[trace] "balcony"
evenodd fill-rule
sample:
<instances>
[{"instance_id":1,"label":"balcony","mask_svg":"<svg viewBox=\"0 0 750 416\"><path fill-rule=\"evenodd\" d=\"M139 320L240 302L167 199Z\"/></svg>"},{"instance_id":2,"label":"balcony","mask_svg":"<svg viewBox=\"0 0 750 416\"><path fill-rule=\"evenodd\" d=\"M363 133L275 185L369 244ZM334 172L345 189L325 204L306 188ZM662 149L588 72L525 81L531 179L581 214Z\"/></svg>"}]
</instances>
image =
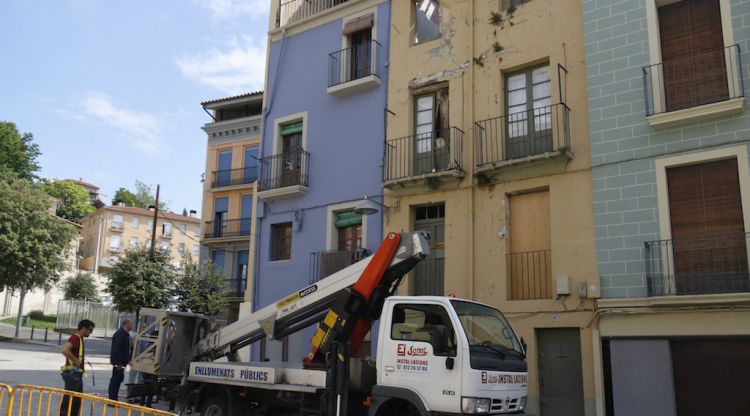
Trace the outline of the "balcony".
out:
<instances>
[{"instance_id":1,"label":"balcony","mask_svg":"<svg viewBox=\"0 0 750 416\"><path fill-rule=\"evenodd\" d=\"M211 187L215 188L240 185L250 184L254 182L258 179L258 168L254 166L250 167L213 171L212 176Z\"/></svg>"},{"instance_id":2,"label":"balcony","mask_svg":"<svg viewBox=\"0 0 750 416\"><path fill-rule=\"evenodd\" d=\"M276 18L276 24L277 28L281 27L301 21L316 15L341 4L348 2L350 0L279 0L279 5Z\"/></svg>"},{"instance_id":3,"label":"balcony","mask_svg":"<svg viewBox=\"0 0 750 416\"><path fill-rule=\"evenodd\" d=\"M507 266L511 289L510 300L551 299L553 291L552 287L551 254L551 250L538 250L525 252L511 253L507 254Z\"/></svg>"},{"instance_id":4,"label":"balcony","mask_svg":"<svg viewBox=\"0 0 750 416\"><path fill-rule=\"evenodd\" d=\"M744 88L740 46L736 44L719 49L688 53L678 58L643 67L643 77L644 95L647 119L651 127L669 127L688 121L692 122L740 113L744 110Z\"/></svg>"},{"instance_id":5,"label":"balcony","mask_svg":"<svg viewBox=\"0 0 750 416\"><path fill-rule=\"evenodd\" d=\"M424 179L430 182L446 176L451 177L463 177L464 172L461 166L462 156L462 141L464 132L455 126L443 129L401 138L386 140L385 147L384 186L390 186Z\"/></svg>"},{"instance_id":6,"label":"balcony","mask_svg":"<svg viewBox=\"0 0 750 416\"><path fill-rule=\"evenodd\" d=\"M340 97L380 86L379 59L380 44L376 41L372 40L329 54L329 76L327 94Z\"/></svg>"},{"instance_id":7,"label":"balcony","mask_svg":"<svg viewBox=\"0 0 750 416\"><path fill-rule=\"evenodd\" d=\"M310 264L310 276L309 283L311 284L316 282L345 268L346 267L363 259L371 254L368 249L352 249L354 250L331 251L323 251L311 253Z\"/></svg>"},{"instance_id":8,"label":"balcony","mask_svg":"<svg viewBox=\"0 0 750 416\"><path fill-rule=\"evenodd\" d=\"M305 194L308 190L309 153L301 149L294 149L283 153L271 156L265 157L260 160L261 168L261 176L258 182L260 198L267 198Z\"/></svg>"},{"instance_id":9,"label":"balcony","mask_svg":"<svg viewBox=\"0 0 750 416\"><path fill-rule=\"evenodd\" d=\"M244 294L247 284L247 279L225 279L225 286L227 290L228 297L233 298L243 298Z\"/></svg>"},{"instance_id":10,"label":"balcony","mask_svg":"<svg viewBox=\"0 0 750 416\"><path fill-rule=\"evenodd\" d=\"M250 236L251 218L247 218L243 219L235 219L219 221L210 221L206 222L205 227L204 239L211 239Z\"/></svg>"},{"instance_id":11,"label":"balcony","mask_svg":"<svg viewBox=\"0 0 750 416\"><path fill-rule=\"evenodd\" d=\"M726 293L750 292L750 276L748 269L747 241L750 234L717 235L675 240L664 240L645 242L645 262L648 296L695 295Z\"/></svg>"},{"instance_id":12,"label":"balcony","mask_svg":"<svg viewBox=\"0 0 750 416\"><path fill-rule=\"evenodd\" d=\"M564 103L560 103L480 121L475 123L477 173L482 173L502 167L562 157L570 159L570 138L569 107Z\"/></svg>"}]
</instances>

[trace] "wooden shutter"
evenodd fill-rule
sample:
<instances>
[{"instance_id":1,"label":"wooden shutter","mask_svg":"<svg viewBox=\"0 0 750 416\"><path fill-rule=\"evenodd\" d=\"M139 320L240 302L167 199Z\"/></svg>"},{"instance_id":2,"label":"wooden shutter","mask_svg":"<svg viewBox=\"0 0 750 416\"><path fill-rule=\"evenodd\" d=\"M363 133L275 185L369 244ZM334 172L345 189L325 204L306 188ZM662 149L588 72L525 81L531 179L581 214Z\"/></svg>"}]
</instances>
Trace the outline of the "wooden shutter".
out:
<instances>
[{"instance_id":1,"label":"wooden shutter","mask_svg":"<svg viewBox=\"0 0 750 416\"><path fill-rule=\"evenodd\" d=\"M727 79L719 0L684 0L658 8L661 44L663 80L665 90L667 111L673 111L728 99Z\"/></svg>"},{"instance_id":2,"label":"wooden shutter","mask_svg":"<svg viewBox=\"0 0 750 416\"><path fill-rule=\"evenodd\" d=\"M736 158L694 165L671 168L667 170L669 202L675 277L678 294L728 292L746 289L748 270L745 231L737 163Z\"/></svg>"}]
</instances>

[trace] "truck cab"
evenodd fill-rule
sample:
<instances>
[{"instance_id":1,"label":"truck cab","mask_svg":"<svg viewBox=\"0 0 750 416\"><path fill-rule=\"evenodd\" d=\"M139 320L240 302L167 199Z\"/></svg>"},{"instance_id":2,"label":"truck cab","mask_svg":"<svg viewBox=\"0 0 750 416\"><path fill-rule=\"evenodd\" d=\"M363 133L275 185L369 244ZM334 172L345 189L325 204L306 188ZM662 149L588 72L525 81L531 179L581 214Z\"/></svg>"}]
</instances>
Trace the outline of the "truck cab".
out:
<instances>
[{"instance_id":1,"label":"truck cab","mask_svg":"<svg viewBox=\"0 0 750 416\"><path fill-rule=\"evenodd\" d=\"M528 382L524 348L501 312L489 306L467 300L445 297L415 296L392 296L385 301L380 324L377 361L377 383L372 390L373 402L370 408L370 415L447 413L452 414L499 414L522 413L526 406Z\"/></svg>"}]
</instances>

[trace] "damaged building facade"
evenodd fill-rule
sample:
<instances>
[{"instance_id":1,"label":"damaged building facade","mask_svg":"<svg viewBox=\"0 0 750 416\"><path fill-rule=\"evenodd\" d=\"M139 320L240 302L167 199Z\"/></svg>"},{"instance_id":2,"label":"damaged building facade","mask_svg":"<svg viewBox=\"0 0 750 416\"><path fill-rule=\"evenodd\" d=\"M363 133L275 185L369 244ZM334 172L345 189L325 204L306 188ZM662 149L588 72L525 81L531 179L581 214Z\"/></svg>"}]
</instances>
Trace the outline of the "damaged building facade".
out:
<instances>
[{"instance_id":1,"label":"damaged building facade","mask_svg":"<svg viewBox=\"0 0 750 416\"><path fill-rule=\"evenodd\" d=\"M596 406L594 362L598 353L590 325L600 286L595 257L590 148L588 130L582 3L540 0L479 2L462 0L423 0L393 2L390 60L388 88L388 111L383 173L387 230L428 230L432 235L432 256L421 263L401 288L404 295L454 295L500 307L528 347L529 383L529 412L544 415L594 415Z\"/></svg>"}]
</instances>

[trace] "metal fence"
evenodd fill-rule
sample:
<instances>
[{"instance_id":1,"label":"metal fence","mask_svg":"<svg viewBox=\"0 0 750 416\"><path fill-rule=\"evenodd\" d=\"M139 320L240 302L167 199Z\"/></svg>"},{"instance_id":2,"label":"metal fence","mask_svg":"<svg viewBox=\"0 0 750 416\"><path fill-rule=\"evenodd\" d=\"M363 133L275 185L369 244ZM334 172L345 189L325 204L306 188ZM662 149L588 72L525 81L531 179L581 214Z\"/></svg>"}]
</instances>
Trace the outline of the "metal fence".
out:
<instances>
[{"instance_id":1,"label":"metal fence","mask_svg":"<svg viewBox=\"0 0 750 416\"><path fill-rule=\"evenodd\" d=\"M527 252L511 253L507 254L507 263L508 273L511 283L511 300L544 299L548 299L552 297L552 286L551 279L552 275L551 266L551 250L540 250Z\"/></svg>"},{"instance_id":2,"label":"metal fence","mask_svg":"<svg viewBox=\"0 0 750 416\"><path fill-rule=\"evenodd\" d=\"M476 151L476 163L478 167L488 164L531 156L560 151L570 147L570 135L569 114L570 110L565 103L551 105L480 121L475 123Z\"/></svg>"},{"instance_id":3,"label":"metal fence","mask_svg":"<svg viewBox=\"0 0 750 416\"><path fill-rule=\"evenodd\" d=\"M248 236L250 235L251 222L251 218L245 218L243 219L237 219L218 221L209 221L205 223L205 231L204 238L206 239L227 237Z\"/></svg>"},{"instance_id":4,"label":"metal fence","mask_svg":"<svg viewBox=\"0 0 750 416\"><path fill-rule=\"evenodd\" d=\"M360 248L360 249L333 251L321 251L311 253L310 264L310 272L309 283L312 284L349 266L363 259L371 254L369 249Z\"/></svg>"},{"instance_id":5,"label":"metal fence","mask_svg":"<svg viewBox=\"0 0 750 416\"><path fill-rule=\"evenodd\" d=\"M276 26L280 27L303 20L309 17L313 16L337 5L345 3L350 0L279 0L279 6L276 18Z\"/></svg>"},{"instance_id":6,"label":"metal fence","mask_svg":"<svg viewBox=\"0 0 750 416\"><path fill-rule=\"evenodd\" d=\"M245 168L220 170L212 172L212 179L211 186L212 188L252 183L256 181L258 177L258 167L256 166L243 167Z\"/></svg>"},{"instance_id":7,"label":"metal fence","mask_svg":"<svg viewBox=\"0 0 750 416\"><path fill-rule=\"evenodd\" d=\"M647 116L723 101L744 96L744 84L740 45L736 44L717 49L698 52L689 52L681 56L652 65L644 66L642 70L645 103Z\"/></svg>"},{"instance_id":8,"label":"metal fence","mask_svg":"<svg viewBox=\"0 0 750 416\"><path fill-rule=\"evenodd\" d=\"M329 54L329 76L328 87L355 80L371 75L379 76L379 72L378 68L380 45L377 41L372 40L337 51Z\"/></svg>"},{"instance_id":9,"label":"metal fence","mask_svg":"<svg viewBox=\"0 0 750 416\"><path fill-rule=\"evenodd\" d=\"M451 170L461 171L463 131L456 127L452 127L400 138L386 140L385 147L384 181L390 181L409 178L420 175Z\"/></svg>"},{"instance_id":10,"label":"metal fence","mask_svg":"<svg viewBox=\"0 0 750 416\"><path fill-rule=\"evenodd\" d=\"M718 293L750 292L750 275L748 267L748 233L718 236L705 236L682 239L649 241L644 243L646 281L649 296L684 295L692 295Z\"/></svg>"},{"instance_id":11,"label":"metal fence","mask_svg":"<svg viewBox=\"0 0 750 416\"><path fill-rule=\"evenodd\" d=\"M261 177L259 181L259 189L263 191L299 185L304 186L308 186L308 177L310 154L302 149L298 148L275 155L261 158Z\"/></svg>"},{"instance_id":12,"label":"metal fence","mask_svg":"<svg viewBox=\"0 0 750 416\"><path fill-rule=\"evenodd\" d=\"M83 319L87 319L92 320L95 324L95 329L92 335L99 337L110 337L120 326L121 322L125 319L129 319L134 321L134 314L129 314L121 313L113 307L99 303L75 300L61 300L58 304L57 318L56 323L56 330L77 329L78 322Z\"/></svg>"},{"instance_id":13,"label":"metal fence","mask_svg":"<svg viewBox=\"0 0 750 416\"><path fill-rule=\"evenodd\" d=\"M19 385L12 387L0 384L0 415L5 416L103 416L175 416L174 413L103 398L98 396L70 391L56 388L27 385Z\"/></svg>"}]
</instances>

